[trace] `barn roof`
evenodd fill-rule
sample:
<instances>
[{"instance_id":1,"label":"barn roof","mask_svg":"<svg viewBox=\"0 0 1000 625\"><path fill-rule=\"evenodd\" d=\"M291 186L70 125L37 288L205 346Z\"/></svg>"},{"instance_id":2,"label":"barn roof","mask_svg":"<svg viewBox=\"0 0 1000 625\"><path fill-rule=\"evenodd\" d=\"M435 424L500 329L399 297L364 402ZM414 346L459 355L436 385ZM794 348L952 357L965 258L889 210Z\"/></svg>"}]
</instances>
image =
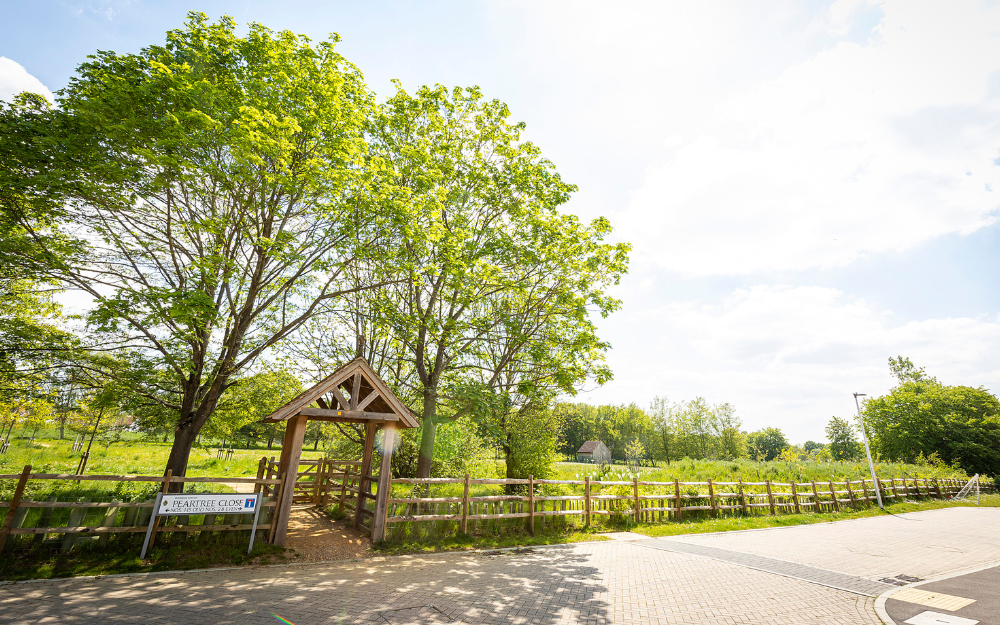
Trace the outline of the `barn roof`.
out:
<instances>
[{"instance_id":1,"label":"barn roof","mask_svg":"<svg viewBox=\"0 0 1000 625\"><path fill-rule=\"evenodd\" d=\"M418 427L419 423L414 415L377 374L364 358L359 357L339 368L317 384L302 393L263 419L266 423L284 421L303 413L311 420L366 423L377 422L395 422L397 427L408 428ZM319 407L311 407L315 402Z\"/></svg>"},{"instance_id":2,"label":"barn roof","mask_svg":"<svg viewBox=\"0 0 1000 625\"><path fill-rule=\"evenodd\" d=\"M596 441L586 441L579 449L577 453L593 453L602 442L594 440Z\"/></svg>"}]
</instances>

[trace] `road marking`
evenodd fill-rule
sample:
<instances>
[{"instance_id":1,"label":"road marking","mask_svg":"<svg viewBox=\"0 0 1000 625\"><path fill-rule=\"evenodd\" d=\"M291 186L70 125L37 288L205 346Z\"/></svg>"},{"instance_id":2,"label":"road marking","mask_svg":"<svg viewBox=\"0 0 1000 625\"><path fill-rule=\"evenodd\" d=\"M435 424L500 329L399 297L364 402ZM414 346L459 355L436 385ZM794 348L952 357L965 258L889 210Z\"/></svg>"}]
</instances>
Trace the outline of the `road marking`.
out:
<instances>
[{"instance_id":1,"label":"road marking","mask_svg":"<svg viewBox=\"0 0 1000 625\"><path fill-rule=\"evenodd\" d=\"M925 611L903 622L908 625L976 625L981 621L964 618L952 615L947 615L929 611Z\"/></svg>"},{"instance_id":2,"label":"road marking","mask_svg":"<svg viewBox=\"0 0 1000 625\"><path fill-rule=\"evenodd\" d=\"M956 611L975 602L975 600L956 596L922 590L918 588L906 588L891 595L891 599L952 611Z\"/></svg>"}]
</instances>

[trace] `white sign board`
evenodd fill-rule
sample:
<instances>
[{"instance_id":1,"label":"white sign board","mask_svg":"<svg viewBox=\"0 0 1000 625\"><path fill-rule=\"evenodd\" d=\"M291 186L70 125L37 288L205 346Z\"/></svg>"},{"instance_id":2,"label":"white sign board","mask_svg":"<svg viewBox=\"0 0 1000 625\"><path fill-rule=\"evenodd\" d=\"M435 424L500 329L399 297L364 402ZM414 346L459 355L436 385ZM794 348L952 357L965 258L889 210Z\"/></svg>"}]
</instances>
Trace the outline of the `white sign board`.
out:
<instances>
[{"instance_id":1,"label":"white sign board","mask_svg":"<svg viewBox=\"0 0 1000 625\"><path fill-rule=\"evenodd\" d=\"M250 515L256 511L260 494L238 494L164 494L161 498L157 512L157 516L174 515L223 514L241 513Z\"/></svg>"},{"instance_id":2,"label":"white sign board","mask_svg":"<svg viewBox=\"0 0 1000 625\"><path fill-rule=\"evenodd\" d=\"M250 554L254 543L260 508L260 493L246 494L169 494L159 493L154 504L153 514L151 515L140 557L145 558L156 519L161 516L180 516L206 514L253 514L253 519L248 550Z\"/></svg>"}]
</instances>

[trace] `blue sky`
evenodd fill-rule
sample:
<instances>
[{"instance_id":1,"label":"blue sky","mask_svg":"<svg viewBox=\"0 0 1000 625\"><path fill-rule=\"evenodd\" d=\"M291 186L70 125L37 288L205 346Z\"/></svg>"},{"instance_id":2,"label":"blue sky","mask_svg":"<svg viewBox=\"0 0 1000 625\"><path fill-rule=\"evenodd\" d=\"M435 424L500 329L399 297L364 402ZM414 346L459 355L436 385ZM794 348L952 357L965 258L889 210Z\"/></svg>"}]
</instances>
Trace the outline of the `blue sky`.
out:
<instances>
[{"instance_id":1,"label":"blue sky","mask_svg":"<svg viewBox=\"0 0 1000 625\"><path fill-rule=\"evenodd\" d=\"M991 2L773 2L765 5L689 2L241 2L186 5L136 1L3 3L0 38L0 99L20 89L59 89L86 55L97 49L134 52L181 24L188 8L323 38L334 30L343 38L339 51L363 70L373 90L387 96L396 77L410 90L422 84L480 85L487 95L505 100L565 178L581 186L568 208L585 218L608 216L619 238L634 243L633 269L615 293L625 301L622 311L601 323L616 381L580 395L581 401L648 404L654 395L733 403L748 429L778 424L795 442L821 438L828 417L850 415L853 391L881 394L891 387L886 358L905 354L945 382L1000 389L1000 229L995 189L1000 193L1000 13Z\"/></svg>"}]
</instances>

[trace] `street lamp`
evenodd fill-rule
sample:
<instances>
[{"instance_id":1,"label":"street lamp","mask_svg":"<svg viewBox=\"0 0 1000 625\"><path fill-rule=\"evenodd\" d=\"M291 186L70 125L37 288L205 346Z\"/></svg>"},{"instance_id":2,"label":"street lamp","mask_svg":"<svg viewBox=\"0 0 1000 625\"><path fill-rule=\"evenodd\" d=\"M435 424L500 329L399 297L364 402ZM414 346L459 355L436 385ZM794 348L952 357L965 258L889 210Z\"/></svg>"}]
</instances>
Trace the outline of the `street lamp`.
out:
<instances>
[{"instance_id":1,"label":"street lamp","mask_svg":"<svg viewBox=\"0 0 1000 625\"><path fill-rule=\"evenodd\" d=\"M861 412L858 398L867 395L862 393L853 393L855 400L859 418L860 428L866 451L869 466L879 508L884 511L884 508L880 492L879 483L876 474L873 462L865 426Z\"/></svg>"}]
</instances>

